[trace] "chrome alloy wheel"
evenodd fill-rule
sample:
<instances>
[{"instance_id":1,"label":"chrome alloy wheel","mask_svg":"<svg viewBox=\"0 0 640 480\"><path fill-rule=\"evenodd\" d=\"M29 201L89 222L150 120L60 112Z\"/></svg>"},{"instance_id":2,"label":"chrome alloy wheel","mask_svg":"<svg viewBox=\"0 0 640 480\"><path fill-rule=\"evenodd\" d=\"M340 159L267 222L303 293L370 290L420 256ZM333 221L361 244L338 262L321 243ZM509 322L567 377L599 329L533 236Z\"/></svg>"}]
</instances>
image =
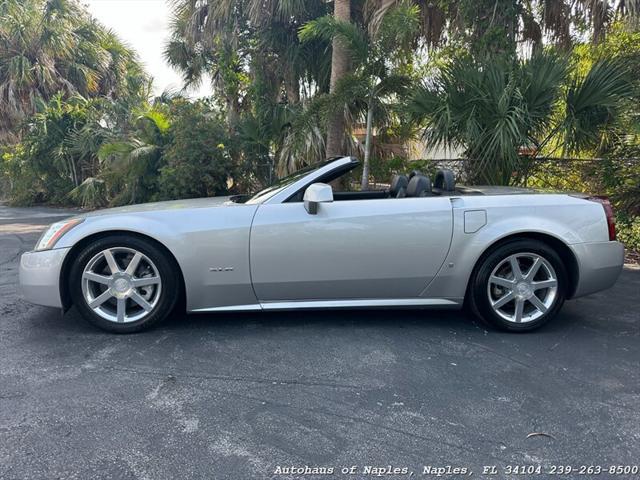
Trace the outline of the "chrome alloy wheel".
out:
<instances>
[{"instance_id":1,"label":"chrome alloy wheel","mask_svg":"<svg viewBox=\"0 0 640 480\"><path fill-rule=\"evenodd\" d=\"M552 265L543 257L534 253L516 253L502 260L493 270L488 281L487 292L491 306L495 313L508 322L524 323L533 321L541 317L552 307L557 296L558 288L558 277Z\"/></svg>"},{"instance_id":2,"label":"chrome alloy wheel","mask_svg":"<svg viewBox=\"0 0 640 480\"><path fill-rule=\"evenodd\" d=\"M142 253L131 248L119 247L112 247L104 250L95 255L84 268L81 281L83 296L88 306L99 316L110 321L120 323L130 323L146 317L158 303L160 297L162 282L157 268L151 260Z\"/></svg>"}]
</instances>

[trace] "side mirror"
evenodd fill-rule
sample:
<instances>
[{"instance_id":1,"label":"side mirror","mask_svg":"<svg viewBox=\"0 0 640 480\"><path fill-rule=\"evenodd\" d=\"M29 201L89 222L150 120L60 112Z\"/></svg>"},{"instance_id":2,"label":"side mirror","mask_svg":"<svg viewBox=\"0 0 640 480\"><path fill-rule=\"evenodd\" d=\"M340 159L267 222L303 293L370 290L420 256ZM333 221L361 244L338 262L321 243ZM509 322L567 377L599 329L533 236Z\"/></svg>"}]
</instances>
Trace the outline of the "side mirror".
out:
<instances>
[{"instance_id":1,"label":"side mirror","mask_svg":"<svg viewBox=\"0 0 640 480\"><path fill-rule=\"evenodd\" d=\"M333 195L332 188L330 185L322 183L314 183L306 189L303 199L305 208L308 213L313 215L317 214L319 205L321 203L333 202Z\"/></svg>"}]
</instances>

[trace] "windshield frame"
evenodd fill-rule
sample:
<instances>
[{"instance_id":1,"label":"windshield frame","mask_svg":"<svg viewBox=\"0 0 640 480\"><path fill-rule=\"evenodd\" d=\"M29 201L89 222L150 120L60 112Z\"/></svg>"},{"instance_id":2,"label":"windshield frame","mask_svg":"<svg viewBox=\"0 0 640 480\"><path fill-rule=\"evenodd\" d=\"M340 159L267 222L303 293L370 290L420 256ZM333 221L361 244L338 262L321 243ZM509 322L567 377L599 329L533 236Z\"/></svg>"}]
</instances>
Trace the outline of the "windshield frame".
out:
<instances>
[{"instance_id":1,"label":"windshield frame","mask_svg":"<svg viewBox=\"0 0 640 480\"><path fill-rule=\"evenodd\" d=\"M310 177L312 182L316 178L332 171L337 168L350 163L357 163L357 160L350 157L335 157L303 168L275 182L275 183L251 196L251 198L244 203L249 204L282 203L301 188L306 186L308 182L304 180Z\"/></svg>"}]
</instances>

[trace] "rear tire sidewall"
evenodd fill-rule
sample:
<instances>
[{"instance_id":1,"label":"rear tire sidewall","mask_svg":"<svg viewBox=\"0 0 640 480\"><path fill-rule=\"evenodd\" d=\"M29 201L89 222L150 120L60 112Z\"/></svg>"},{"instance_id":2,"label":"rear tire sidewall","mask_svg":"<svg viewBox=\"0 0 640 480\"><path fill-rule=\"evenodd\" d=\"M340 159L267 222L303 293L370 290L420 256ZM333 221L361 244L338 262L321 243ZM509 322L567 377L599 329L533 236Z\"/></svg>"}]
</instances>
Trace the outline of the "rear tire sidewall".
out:
<instances>
[{"instance_id":1,"label":"rear tire sidewall","mask_svg":"<svg viewBox=\"0 0 640 480\"><path fill-rule=\"evenodd\" d=\"M179 296L178 279L176 268L173 261L167 258L167 254L151 242L137 237L120 235L111 235L99 239L83 248L74 259L70 273L68 287L73 303L84 318L92 324L104 330L115 333L132 333L147 329L167 317L174 307ZM82 274L88 262L97 254L107 248L125 247L134 249L146 255L156 266L162 282L162 287L157 304L149 314L142 319L129 323L116 323L105 319L98 315L87 305L82 292Z\"/></svg>"},{"instance_id":2,"label":"rear tire sidewall","mask_svg":"<svg viewBox=\"0 0 640 480\"><path fill-rule=\"evenodd\" d=\"M536 240L521 239L512 241L501 245L481 259L473 274L470 286L470 304L472 311L478 315L489 326L503 330L515 332L524 332L537 329L552 319L561 308L564 302L568 285L568 277L565 266L557 252L546 244ZM550 309L539 318L530 322L518 323L510 322L497 315L491 306L487 293L487 287L490 276L493 270L502 260L511 255L526 252L535 253L550 262L557 276L558 286L556 299Z\"/></svg>"}]
</instances>

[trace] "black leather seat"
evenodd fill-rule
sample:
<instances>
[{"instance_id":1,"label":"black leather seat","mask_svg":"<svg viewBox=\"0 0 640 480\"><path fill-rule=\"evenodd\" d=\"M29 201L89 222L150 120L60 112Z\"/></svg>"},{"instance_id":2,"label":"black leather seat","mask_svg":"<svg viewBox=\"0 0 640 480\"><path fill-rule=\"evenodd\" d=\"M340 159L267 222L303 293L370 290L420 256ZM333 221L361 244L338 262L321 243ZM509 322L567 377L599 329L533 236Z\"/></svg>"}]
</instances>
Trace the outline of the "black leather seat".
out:
<instances>
[{"instance_id":1,"label":"black leather seat","mask_svg":"<svg viewBox=\"0 0 640 480\"><path fill-rule=\"evenodd\" d=\"M405 198L409 181L405 175L394 175L392 179L390 188L389 193L390 198Z\"/></svg>"},{"instance_id":2,"label":"black leather seat","mask_svg":"<svg viewBox=\"0 0 640 480\"><path fill-rule=\"evenodd\" d=\"M407 197L422 197L431 195L432 186L429 177L420 174L416 174L410 179L407 189Z\"/></svg>"},{"instance_id":3,"label":"black leather seat","mask_svg":"<svg viewBox=\"0 0 640 480\"><path fill-rule=\"evenodd\" d=\"M442 169L437 171L435 178L434 187L440 191L451 192L455 191L455 177L452 171L448 169Z\"/></svg>"}]
</instances>

